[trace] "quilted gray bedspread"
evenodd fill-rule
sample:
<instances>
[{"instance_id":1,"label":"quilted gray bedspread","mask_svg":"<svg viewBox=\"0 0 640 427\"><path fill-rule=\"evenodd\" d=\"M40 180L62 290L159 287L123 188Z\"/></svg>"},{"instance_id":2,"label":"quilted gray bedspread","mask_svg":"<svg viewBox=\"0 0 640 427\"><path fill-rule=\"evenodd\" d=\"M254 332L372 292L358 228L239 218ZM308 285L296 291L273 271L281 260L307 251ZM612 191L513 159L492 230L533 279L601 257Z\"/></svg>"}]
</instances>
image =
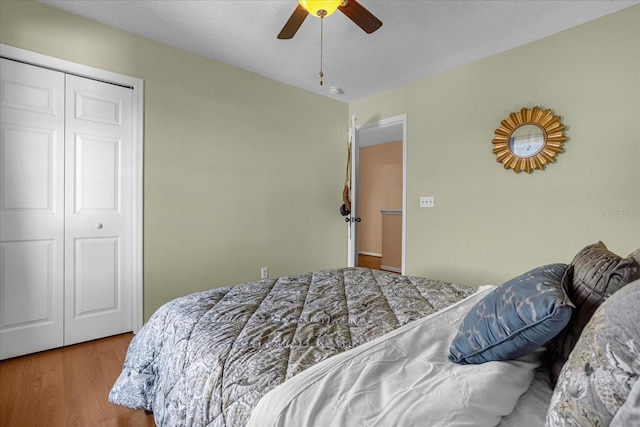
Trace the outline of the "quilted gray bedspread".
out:
<instances>
[{"instance_id":1,"label":"quilted gray bedspread","mask_svg":"<svg viewBox=\"0 0 640 427\"><path fill-rule=\"evenodd\" d=\"M161 307L134 337L128 350L123 369L109 395L110 402L133 408L153 411L157 426L245 426L255 405L262 396L279 384L307 368L329 357L369 341L403 325L439 310L473 293L475 289L434 280L359 268L343 268L259 281L192 294L174 300Z\"/></svg>"}]
</instances>

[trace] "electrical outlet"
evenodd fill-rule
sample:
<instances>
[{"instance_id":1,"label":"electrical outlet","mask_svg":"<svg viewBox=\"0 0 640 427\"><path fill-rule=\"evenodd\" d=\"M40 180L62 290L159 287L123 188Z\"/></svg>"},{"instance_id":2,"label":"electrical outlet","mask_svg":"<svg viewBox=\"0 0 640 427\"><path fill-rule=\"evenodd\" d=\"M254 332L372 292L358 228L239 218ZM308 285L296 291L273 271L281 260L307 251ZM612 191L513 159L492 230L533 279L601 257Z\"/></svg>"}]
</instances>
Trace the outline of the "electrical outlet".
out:
<instances>
[{"instance_id":1,"label":"electrical outlet","mask_svg":"<svg viewBox=\"0 0 640 427\"><path fill-rule=\"evenodd\" d=\"M423 208L433 208L434 206L434 197L432 196L421 196L420 199L420 207Z\"/></svg>"},{"instance_id":2,"label":"electrical outlet","mask_svg":"<svg viewBox=\"0 0 640 427\"><path fill-rule=\"evenodd\" d=\"M261 279L265 279L268 278L268 267L262 267L261 270Z\"/></svg>"}]
</instances>

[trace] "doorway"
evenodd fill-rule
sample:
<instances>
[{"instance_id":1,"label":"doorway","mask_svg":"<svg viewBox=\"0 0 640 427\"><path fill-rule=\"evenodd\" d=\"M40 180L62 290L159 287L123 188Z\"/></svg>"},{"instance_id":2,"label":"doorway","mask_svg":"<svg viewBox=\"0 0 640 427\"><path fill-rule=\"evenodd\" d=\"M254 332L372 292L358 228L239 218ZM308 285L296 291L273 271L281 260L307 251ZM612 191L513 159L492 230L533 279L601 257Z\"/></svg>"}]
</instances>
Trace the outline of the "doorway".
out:
<instances>
[{"instance_id":1,"label":"doorway","mask_svg":"<svg viewBox=\"0 0 640 427\"><path fill-rule=\"evenodd\" d=\"M348 265L379 268L404 274L406 267L406 184L407 158L407 115L403 114L385 119L373 121L357 126L356 117L352 117L352 191L352 209L348 235ZM377 158L379 164L371 166L362 162ZM388 181L396 179L400 181L396 184ZM372 181L363 183L363 179ZM383 175L376 178L375 174Z\"/></svg>"}]
</instances>

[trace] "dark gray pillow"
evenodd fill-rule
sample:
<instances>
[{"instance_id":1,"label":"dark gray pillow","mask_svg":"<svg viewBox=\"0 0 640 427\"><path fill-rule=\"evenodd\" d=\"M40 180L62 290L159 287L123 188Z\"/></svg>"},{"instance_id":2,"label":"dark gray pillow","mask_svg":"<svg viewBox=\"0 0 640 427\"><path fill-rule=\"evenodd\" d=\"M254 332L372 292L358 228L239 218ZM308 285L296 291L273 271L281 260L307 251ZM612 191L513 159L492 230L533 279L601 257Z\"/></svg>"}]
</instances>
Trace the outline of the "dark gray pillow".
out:
<instances>
[{"instance_id":1,"label":"dark gray pillow","mask_svg":"<svg viewBox=\"0 0 640 427\"><path fill-rule=\"evenodd\" d=\"M582 331L598 307L610 296L624 286L640 277L640 264L632 257L622 258L609 250L603 242L599 241L582 249L574 258L570 265L573 269L573 277L566 292L576 308L567 327L547 344L548 350L551 385L555 386L559 374L563 366L574 347Z\"/></svg>"}]
</instances>

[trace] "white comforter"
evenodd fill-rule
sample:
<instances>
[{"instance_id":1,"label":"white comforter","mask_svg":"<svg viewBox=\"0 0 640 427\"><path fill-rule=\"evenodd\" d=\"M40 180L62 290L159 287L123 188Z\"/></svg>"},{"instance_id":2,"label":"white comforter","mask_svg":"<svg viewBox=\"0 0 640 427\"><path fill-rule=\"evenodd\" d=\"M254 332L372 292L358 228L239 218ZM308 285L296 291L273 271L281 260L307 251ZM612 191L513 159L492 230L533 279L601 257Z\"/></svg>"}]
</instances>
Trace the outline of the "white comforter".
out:
<instances>
[{"instance_id":1,"label":"white comforter","mask_svg":"<svg viewBox=\"0 0 640 427\"><path fill-rule=\"evenodd\" d=\"M543 350L539 350L519 360L487 363L480 365L457 365L448 360L448 349L462 319L471 306L494 288L489 287L446 309L414 322L361 346L333 357L297 375L274 389L262 398L253 412L248 427L304 426L308 427L457 426L497 426L502 418L512 412L519 398L528 388L541 361Z\"/></svg>"}]
</instances>

